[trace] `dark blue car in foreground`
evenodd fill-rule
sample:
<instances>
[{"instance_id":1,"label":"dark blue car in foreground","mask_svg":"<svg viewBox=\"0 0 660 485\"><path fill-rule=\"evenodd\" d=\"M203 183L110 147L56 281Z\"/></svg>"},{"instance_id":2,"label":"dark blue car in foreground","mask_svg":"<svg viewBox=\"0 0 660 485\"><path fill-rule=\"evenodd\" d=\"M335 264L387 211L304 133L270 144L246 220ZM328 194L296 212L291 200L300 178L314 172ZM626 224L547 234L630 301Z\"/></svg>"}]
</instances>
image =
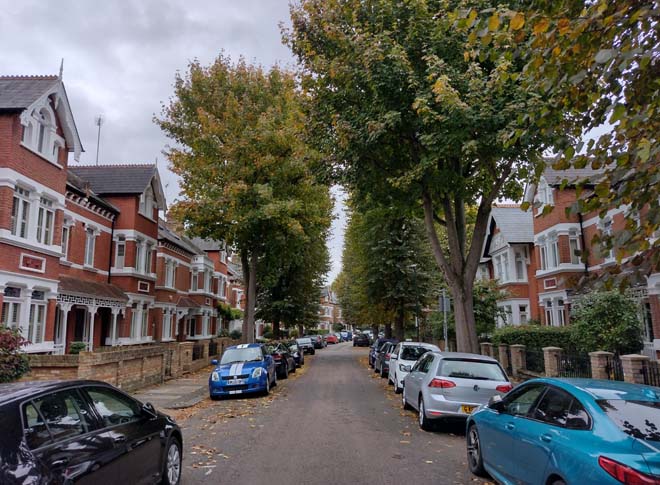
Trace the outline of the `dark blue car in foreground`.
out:
<instances>
[{"instance_id":1,"label":"dark blue car in foreground","mask_svg":"<svg viewBox=\"0 0 660 485\"><path fill-rule=\"evenodd\" d=\"M559 379L544 378L527 381L499 400L495 398L467 419L467 456L470 469L474 474L483 475L485 471L501 484L600 485L619 484L660 485L660 388L613 381L586 379Z\"/></svg>"},{"instance_id":2,"label":"dark blue car in foreground","mask_svg":"<svg viewBox=\"0 0 660 485\"><path fill-rule=\"evenodd\" d=\"M225 396L240 394L261 393L268 394L272 386L276 384L276 377L275 364L272 356L268 354L263 345L259 344L243 344L227 348L223 354L220 362L213 360L212 364L216 366L209 378L209 391L211 399L215 399Z\"/></svg>"}]
</instances>

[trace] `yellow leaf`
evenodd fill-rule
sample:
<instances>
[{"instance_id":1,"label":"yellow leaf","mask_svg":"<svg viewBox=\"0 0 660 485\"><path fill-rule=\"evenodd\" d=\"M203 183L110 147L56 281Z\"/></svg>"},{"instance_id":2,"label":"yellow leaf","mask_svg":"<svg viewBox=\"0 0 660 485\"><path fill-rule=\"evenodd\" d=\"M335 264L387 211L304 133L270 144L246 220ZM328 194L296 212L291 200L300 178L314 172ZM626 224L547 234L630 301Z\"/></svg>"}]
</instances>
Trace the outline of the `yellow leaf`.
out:
<instances>
[{"instance_id":1,"label":"yellow leaf","mask_svg":"<svg viewBox=\"0 0 660 485\"><path fill-rule=\"evenodd\" d=\"M558 46L554 48L552 52L555 57L559 56L561 53L561 48Z\"/></svg>"},{"instance_id":2,"label":"yellow leaf","mask_svg":"<svg viewBox=\"0 0 660 485\"><path fill-rule=\"evenodd\" d=\"M517 12L511 20L510 25L510 30L515 31L520 30L524 26L525 22L524 14L520 12Z\"/></svg>"},{"instance_id":3,"label":"yellow leaf","mask_svg":"<svg viewBox=\"0 0 660 485\"><path fill-rule=\"evenodd\" d=\"M546 18L544 18L535 24L533 30L534 34L538 35L544 33L548 30L549 26L549 20Z\"/></svg>"},{"instance_id":4,"label":"yellow leaf","mask_svg":"<svg viewBox=\"0 0 660 485\"><path fill-rule=\"evenodd\" d=\"M557 25L559 33L562 35L564 35L569 32L570 28L570 22L567 18L563 18L559 20Z\"/></svg>"},{"instance_id":5,"label":"yellow leaf","mask_svg":"<svg viewBox=\"0 0 660 485\"><path fill-rule=\"evenodd\" d=\"M475 22L474 21L477 17L478 13L475 9L471 10L468 16L468 20L471 22Z\"/></svg>"},{"instance_id":6,"label":"yellow leaf","mask_svg":"<svg viewBox=\"0 0 660 485\"><path fill-rule=\"evenodd\" d=\"M500 23L499 14L495 13L489 18L488 27L490 31L496 31L499 27Z\"/></svg>"},{"instance_id":7,"label":"yellow leaf","mask_svg":"<svg viewBox=\"0 0 660 485\"><path fill-rule=\"evenodd\" d=\"M468 62L470 58L470 53L468 51L464 51L464 58L465 62Z\"/></svg>"}]
</instances>

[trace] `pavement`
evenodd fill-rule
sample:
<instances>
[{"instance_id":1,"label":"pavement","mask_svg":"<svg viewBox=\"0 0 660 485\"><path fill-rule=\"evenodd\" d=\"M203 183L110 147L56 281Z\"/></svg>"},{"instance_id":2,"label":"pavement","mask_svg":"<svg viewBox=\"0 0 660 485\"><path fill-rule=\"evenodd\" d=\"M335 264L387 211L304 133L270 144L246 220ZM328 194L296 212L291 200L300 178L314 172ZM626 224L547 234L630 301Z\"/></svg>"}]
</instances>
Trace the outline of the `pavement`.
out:
<instances>
[{"instance_id":1,"label":"pavement","mask_svg":"<svg viewBox=\"0 0 660 485\"><path fill-rule=\"evenodd\" d=\"M282 484L386 484L419 483L442 484L482 484L491 483L472 476L466 468L464 424L443 425L438 432L425 432L419 429L415 412L402 410L399 396L367 367L367 349L355 348L349 343L329 346L306 359L306 365L286 380L278 380L278 385L268 397L234 398L213 402L206 397L191 407L171 412L180 424L184 437L183 484L277 485ZM152 397L164 397L162 402L170 405L186 394L172 382L168 391L156 389L146 391ZM186 386L191 393L201 379L194 376Z\"/></svg>"},{"instance_id":2,"label":"pavement","mask_svg":"<svg viewBox=\"0 0 660 485\"><path fill-rule=\"evenodd\" d=\"M167 413L172 410L186 409L192 407L201 402L208 397L208 381L212 366L208 367L184 377L170 380L162 384L148 387L132 393L133 396L143 402L150 402L158 409Z\"/></svg>"}]
</instances>

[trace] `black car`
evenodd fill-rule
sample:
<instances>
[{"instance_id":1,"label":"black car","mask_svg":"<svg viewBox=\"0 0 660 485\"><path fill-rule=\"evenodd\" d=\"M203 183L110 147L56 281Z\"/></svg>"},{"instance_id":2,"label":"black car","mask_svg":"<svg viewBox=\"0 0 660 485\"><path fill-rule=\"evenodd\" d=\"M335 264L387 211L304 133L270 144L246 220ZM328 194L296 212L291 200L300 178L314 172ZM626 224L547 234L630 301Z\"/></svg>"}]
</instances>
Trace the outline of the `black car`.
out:
<instances>
[{"instance_id":1,"label":"black car","mask_svg":"<svg viewBox=\"0 0 660 485\"><path fill-rule=\"evenodd\" d=\"M286 344L294 359L295 363L297 367L301 367L304 363L304 352L302 348L298 345L296 341L292 341L286 343Z\"/></svg>"},{"instance_id":2,"label":"black car","mask_svg":"<svg viewBox=\"0 0 660 485\"><path fill-rule=\"evenodd\" d=\"M353 346L356 347L368 347L370 343L369 335L365 334L356 334L353 338Z\"/></svg>"},{"instance_id":3,"label":"black car","mask_svg":"<svg viewBox=\"0 0 660 485\"><path fill-rule=\"evenodd\" d=\"M302 349L305 354L309 354L314 355L315 353L315 348L311 339L307 337L301 337L303 338L298 338L297 337L296 342L301 349Z\"/></svg>"},{"instance_id":4,"label":"black car","mask_svg":"<svg viewBox=\"0 0 660 485\"><path fill-rule=\"evenodd\" d=\"M0 428L2 435L0 442L0 484L32 483L39 484L88 483L100 484L111 483L159 483L174 485L179 483L181 475L182 437L181 430L171 418L155 410L151 404L143 404L119 390L103 382L78 380L74 381L41 381L0 384Z\"/></svg>"},{"instance_id":5,"label":"black car","mask_svg":"<svg viewBox=\"0 0 660 485\"><path fill-rule=\"evenodd\" d=\"M306 338L310 338L311 339L315 349L322 349L328 344L325 344L323 337L320 335L307 335Z\"/></svg>"},{"instance_id":6,"label":"black car","mask_svg":"<svg viewBox=\"0 0 660 485\"><path fill-rule=\"evenodd\" d=\"M289 349L282 342L269 347L268 350L275 362L276 368L277 378L282 379L287 379L289 373L296 373L296 363Z\"/></svg>"},{"instance_id":7,"label":"black car","mask_svg":"<svg viewBox=\"0 0 660 485\"><path fill-rule=\"evenodd\" d=\"M395 347L398 342L396 341L390 341L392 342L387 342L382 345L376 354L374 365L374 372L378 372L382 378L387 377L389 370L389 362L390 356Z\"/></svg>"}]
</instances>

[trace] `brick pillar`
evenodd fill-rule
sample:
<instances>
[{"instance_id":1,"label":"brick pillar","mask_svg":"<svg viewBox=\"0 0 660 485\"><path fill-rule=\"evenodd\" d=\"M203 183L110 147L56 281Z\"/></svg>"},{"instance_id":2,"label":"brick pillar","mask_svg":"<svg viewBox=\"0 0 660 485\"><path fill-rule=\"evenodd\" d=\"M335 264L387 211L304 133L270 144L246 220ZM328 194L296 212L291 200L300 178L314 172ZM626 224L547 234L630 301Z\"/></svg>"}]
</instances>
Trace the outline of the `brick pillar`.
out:
<instances>
[{"instance_id":1,"label":"brick pillar","mask_svg":"<svg viewBox=\"0 0 660 485\"><path fill-rule=\"evenodd\" d=\"M654 335L654 339L660 339L660 295L649 295L648 299L651 312L651 317Z\"/></svg>"},{"instance_id":2,"label":"brick pillar","mask_svg":"<svg viewBox=\"0 0 660 485\"><path fill-rule=\"evenodd\" d=\"M493 356L493 344L489 342L481 342L480 345L481 350L481 354L487 356Z\"/></svg>"},{"instance_id":3,"label":"brick pillar","mask_svg":"<svg viewBox=\"0 0 660 485\"><path fill-rule=\"evenodd\" d=\"M509 367L508 345L506 344L500 344L498 347L498 359L501 365L504 369L508 369Z\"/></svg>"},{"instance_id":4,"label":"brick pillar","mask_svg":"<svg viewBox=\"0 0 660 485\"><path fill-rule=\"evenodd\" d=\"M54 341L55 335L55 324L57 309L57 303L56 299L49 299L47 306L45 326L44 341L47 342Z\"/></svg>"},{"instance_id":5,"label":"brick pillar","mask_svg":"<svg viewBox=\"0 0 660 485\"><path fill-rule=\"evenodd\" d=\"M519 373L519 370L526 369L526 346L519 344L515 344L510 346L511 352L511 360L512 376L517 377Z\"/></svg>"},{"instance_id":6,"label":"brick pillar","mask_svg":"<svg viewBox=\"0 0 660 485\"><path fill-rule=\"evenodd\" d=\"M592 378L597 379L609 379L609 373L607 368L608 360L612 358L614 354L610 352L602 351L598 351L594 352L590 352L589 355L591 363Z\"/></svg>"},{"instance_id":7,"label":"brick pillar","mask_svg":"<svg viewBox=\"0 0 660 485\"><path fill-rule=\"evenodd\" d=\"M202 355L202 359L207 360L209 359L209 348L210 340L205 340L202 342L203 348Z\"/></svg>"},{"instance_id":8,"label":"brick pillar","mask_svg":"<svg viewBox=\"0 0 660 485\"><path fill-rule=\"evenodd\" d=\"M644 384L644 377L642 371L644 367L650 359L646 356L637 354L622 355L621 358L624 376L624 381L627 382L639 384Z\"/></svg>"},{"instance_id":9,"label":"brick pillar","mask_svg":"<svg viewBox=\"0 0 660 485\"><path fill-rule=\"evenodd\" d=\"M180 342L179 345L181 364L181 372L184 373L190 372L192 367L192 355L194 344L193 342Z\"/></svg>"},{"instance_id":10,"label":"brick pillar","mask_svg":"<svg viewBox=\"0 0 660 485\"><path fill-rule=\"evenodd\" d=\"M547 377L557 377L559 374L558 364L557 359L561 356L562 348L556 347L545 347L543 348L545 368L545 373Z\"/></svg>"}]
</instances>

